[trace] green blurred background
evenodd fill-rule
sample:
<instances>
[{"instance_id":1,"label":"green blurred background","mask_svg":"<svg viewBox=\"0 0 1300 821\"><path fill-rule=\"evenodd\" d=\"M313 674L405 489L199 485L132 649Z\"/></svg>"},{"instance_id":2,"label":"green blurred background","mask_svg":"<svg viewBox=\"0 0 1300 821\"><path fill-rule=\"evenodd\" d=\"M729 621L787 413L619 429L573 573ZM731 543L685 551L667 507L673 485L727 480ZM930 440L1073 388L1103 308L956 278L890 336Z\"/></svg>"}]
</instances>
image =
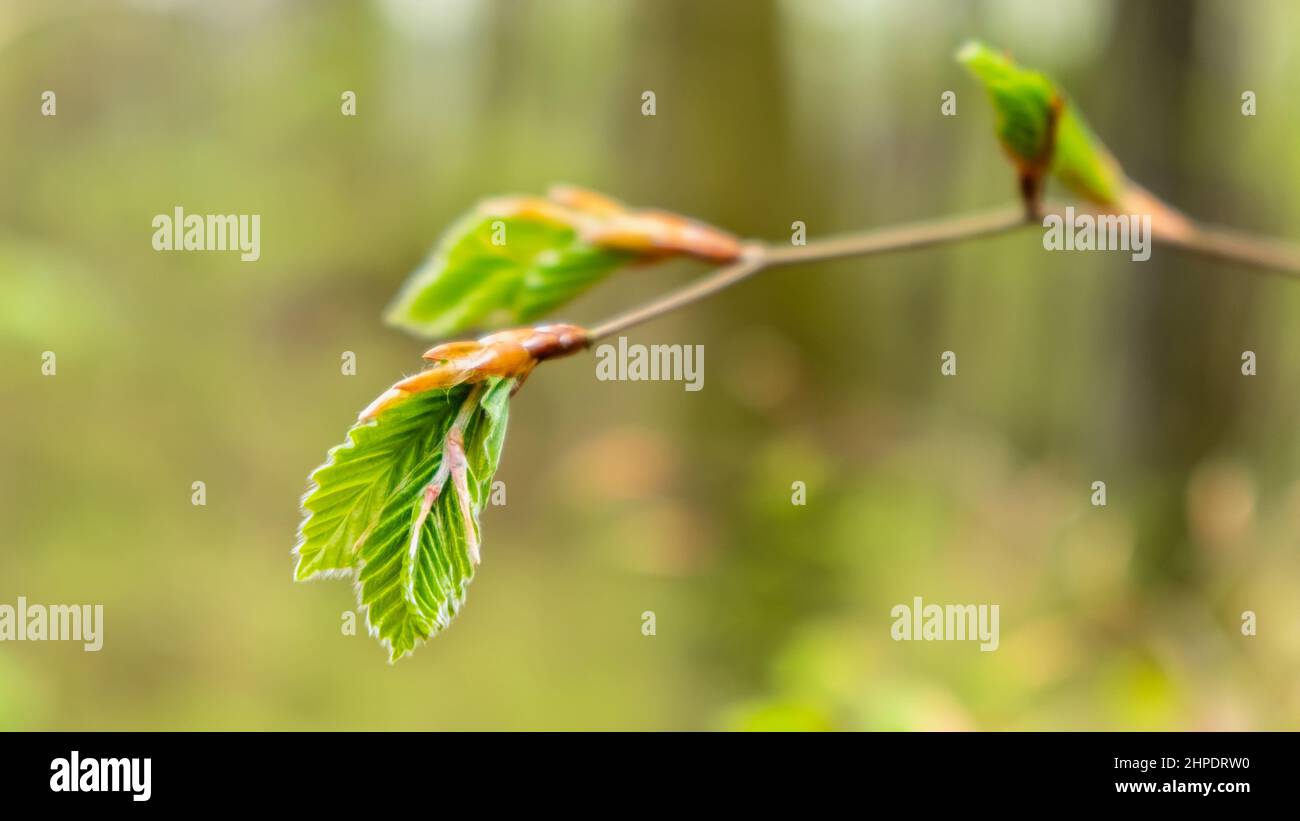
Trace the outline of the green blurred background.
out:
<instances>
[{"instance_id":1,"label":"green blurred background","mask_svg":"<svg viewBox=\"0 0 1300 821\"><path fill-rule=\"evenodd\" d=\"M515 399L502 472L508 503L484 512L484 562L454 627L394 667L374 640L339 629L355 598L348 582L291 583L291 549L307 475L371 397L418 364L425 343L381 325L380 312L444 227L481 196L576 182L776 241L803 219L812 237L997 205L1015 195L983 94L951 59L961 40L979 36L1060 79L1132 176L1196 217L1294 238L1300 210L1300 8L1277 2L977 2L606 0L527 2L52 2L7 0L0 15L0 602L103 603L106 646L96 655L70 643L0 643L0 729L546 728L1145 729L1300 728L1300 284L1160 249L1143 265L1116 254L1045 254L1035 231L910 254L781 269L630 334L632 341L705 344L705 390L691 394L675 383L596 382L592 357L547 364ZM262 257L152 251L150 219L179 205L191 213L261 213ZM890 607L912 601L1000 604L1001 646L890 641ZM686 263L625 272L567 308L561 318L591 323L702 273ZM941 351L958 352L959 376L939 377ZM1107 481L1109 506L1089 506L1091 481ZM958 92L958 117L939 116L942 91ZM1258 352L1259 376L1240 375L1241 351ZM57 92L58 116L39 116L43 90ZM357 92L358 117L340 116L342 91ZM1258 613L1258 636L1241 636L1242 611ZM1258 117L1240 115L1245 89L1258 94ZM657 93L657 117L640 115L642 91ZM193 481L207 482L207 506L190 505ZM358 375L340 374L342 351L357 353ZM790 504L793 481L808 483L807 506ZM57 377L40 375L45 350L57 353ZM657 636L641 635L644 610L656 611Z\"/></svg>"}]
</instances>

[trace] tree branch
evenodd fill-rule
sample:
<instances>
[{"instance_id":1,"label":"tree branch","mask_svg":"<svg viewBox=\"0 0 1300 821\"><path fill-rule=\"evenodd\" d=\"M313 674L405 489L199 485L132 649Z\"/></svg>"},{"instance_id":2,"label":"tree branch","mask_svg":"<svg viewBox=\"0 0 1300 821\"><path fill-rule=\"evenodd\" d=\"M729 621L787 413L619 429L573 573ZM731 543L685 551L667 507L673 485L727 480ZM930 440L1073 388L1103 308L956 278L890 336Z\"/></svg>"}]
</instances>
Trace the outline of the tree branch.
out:
<instances>
[{"instance_id":1,"label":"tree branch","mask_svg":"<svg viewBox=\"0 0 1300 821\"><path fill-rule=\"evenodd\" d=\"M635 326L693 304L771 267L901 251L996 235L1039 224L1038 219L1029 215L1023 203L977 213L885 228L812 242L803 246L791 246L749 243L736 261L665 296L589 328L585 340L586 346ZM1294 245L1225 228L1192 223L1190 230L1177 234L1156 230L1152 239L1158 243L1300 279L1300 249Z\"/></svg>"},{"instance_id":2,"label":"tree branch","mask_svg":"<svg viewBox=\"0 0 1300 821\"><path fill-rule=\"evenodd\" d=\"M1158 230L1153 238L1159 243L1200 255L1243 264L1265 272L1274 273L1293 279L1300 279L1300 249L1290 243L1219 226L1194 224L1192 231L1185 236L1177 235L1162 235Z\"/></svg>"},{"instance_id":3,"label":"tree branch","mask_svg":"<svg viewBox=\"0 0 1300 821\"><path fill-rule=\"evenodd\" d=\"M974 214L898 226L816 241L803 246L776 246L758 243L748 245L737 261L666 296L590 328L587 335L588 344L618 333L701 300L771 267L912 249L1002 233L1031 224L1023 206L1018 205Z\"/></svg>"}]
</instances>

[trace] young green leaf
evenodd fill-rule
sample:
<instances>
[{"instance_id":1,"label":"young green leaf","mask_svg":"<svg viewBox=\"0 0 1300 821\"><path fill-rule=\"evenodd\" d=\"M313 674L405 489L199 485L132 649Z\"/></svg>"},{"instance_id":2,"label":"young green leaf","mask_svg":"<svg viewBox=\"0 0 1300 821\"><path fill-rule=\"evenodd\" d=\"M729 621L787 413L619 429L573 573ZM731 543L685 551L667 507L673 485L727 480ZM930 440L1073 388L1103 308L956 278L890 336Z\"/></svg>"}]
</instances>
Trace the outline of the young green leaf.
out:
<instances>
[{"instance_id":1,"label":"young green leaf","mask_svg":"<svg viewBox=\"0 0 1300 821\"><path fill-rule=\"evenodd\" d=\"M1011 58L980 43L970 42L961 48L956 56L985 86L995 109L997 136L1023 177L1035 185L1044 173L1050 171L1069 189L1081 197L1103 207L1116 207L1123 199L1126 180L1118 164L1056 84L1042 73L1017 66Z\"/></svg>"},{"instance_id":2,"label":"young green leaf","mask_svg":"<svg viewBox=\"0 0 1300 821\"><path fill-rule=\"evenodd\" d=\"M330 450L325 464L311 474L312 487L302 501L305 516L298 534L296 579L357 573L359 602L366 611L370 630L389 648L392 661L449 624L458 610L480 558L478 518L488 496L505 435L509 399L540 361L572 354L588 345L588 331L569 324L501 331L478 340L441 343L423 355L433 366L397 382L361 412L345 443Z\"/></svg>"},{"instance_id":3,"label":"young green leaf","mask_svg":"<svg viewBox=\"0 0 1300 821\"><path fill-rule=\"evenodd\" d=\"M620 250L595 247L580 240L576 228L529 214L499 215L480 210L460 220L441 241L433 256L409 279L386 314L388 322L427 337L439 337L476 327L509 323L525 323L570 300L623 265L635 260L635 254Z\"/></svg>"},{"instance_id":4,"label":"young green leaf","mask_svg":"<svg viewBox=\"0 0 1300 821\"><path fill-rule=\"evenodd\" d=\"M713 260L730 260L739 254L739 244L731 235L671 214L627 210L623 205L595 193L573 188L556 188L546 198L519 196L488 199L448 230L430 259L411 276L386 314L388 322L423 336L439 337L480 326L527 323L564 304L621 267L677 254L689 254Z\"/></svg>"},{"instance_id":5,"label":"young green leaf","mask_svg":"<svg viewBox=\"0 0 1300 821\"><path fill-rule=\"evenodd\" d=\"M448 625L461 606L478 557L478 520L498 464L507 423L509 396L517 380L490 376L481 381L405 395L372 420L357 424L349 431L346 442L330 451L326 463L312 474L313 486L302 502L307 515L300 528L296 579L357 573L359 602L366 610L369 628L390 650L390 660L396 660L434 633Z\"/></svg>"}]
</instances>

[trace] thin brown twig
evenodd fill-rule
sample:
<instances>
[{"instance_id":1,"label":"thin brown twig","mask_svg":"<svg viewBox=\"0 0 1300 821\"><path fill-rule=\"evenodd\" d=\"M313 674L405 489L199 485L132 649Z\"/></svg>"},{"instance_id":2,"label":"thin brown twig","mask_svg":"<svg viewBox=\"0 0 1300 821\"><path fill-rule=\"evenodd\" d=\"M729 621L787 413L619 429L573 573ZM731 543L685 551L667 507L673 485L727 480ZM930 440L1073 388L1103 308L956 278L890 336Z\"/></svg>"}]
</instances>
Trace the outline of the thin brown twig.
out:
<instances>
[{"instance_id":1,"label":"thin brown twig","mask_svg":"<svg viewBox=\"0 0 1300 821\"><path fill-rule=\"evenodd\" d=\"M1022 205L1018 205L974 214L898 226L818 241L801 246L774 246L755 243L747 246L739 259L709 275L663 297L588 329L587 340L589 344L699 301L733 285L767 268L806 262L827 260L911 249L1006 232L1030 224Z\"/></svg>"},{"instance_id":2,"label":"thin brown twig","mask_svg":"<svg viewBox=\"0 0 1300 821\"><path fill-rule=\"evenodd\" d=\"M1224 227L1200 224L1194 224L1192 231L1185 236L1163 235L1157 231L1154 238L1159 243L1209 257L1240 263L1263 271L1275 273L1290 278L1300 278L1300 248L1293 244Z\"/></svg>"},{"instance_id":3,"label":"thin brown twig","mask_svg":"<svg viewBox=\"0 0 1300 821\"><path fill-rule=\"evenodd\" d=\"M802 246L780 246L758 243L750 244L736 261L665 296L589 328L586 337L587 345L690 305L738 283L767 268L914 249L1005 233L1039 223L1027 214L1024 204L1016 204L973 214L890 227L812 242ZM1192 223L1190 229L1180 234L1156 231L1153 238L1157 243L1300 279L1300 248L1292 244L1221 227Z\"/></svg>"}]
</instances>

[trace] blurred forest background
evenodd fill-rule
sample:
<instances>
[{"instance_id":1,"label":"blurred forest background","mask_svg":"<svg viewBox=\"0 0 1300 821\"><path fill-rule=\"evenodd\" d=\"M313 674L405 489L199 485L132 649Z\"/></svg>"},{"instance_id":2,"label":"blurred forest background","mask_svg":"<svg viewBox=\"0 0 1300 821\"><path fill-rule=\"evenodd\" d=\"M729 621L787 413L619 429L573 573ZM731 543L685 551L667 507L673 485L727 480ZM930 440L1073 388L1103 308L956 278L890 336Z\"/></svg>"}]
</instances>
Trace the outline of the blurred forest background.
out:
<instances>
[{"instance_id":1,"label":"blurred forest background","mask_svg":"<svg viewBox=\"0 0 1300 821\"><path fill-rule=\"evenodd\" d=\"M291 583L291 549L307 475L376 393L418 366L424 343L382 325L380 312L450 222L480 197L570 182L700 217L748 236L782 239L803 219L812 237L997 205L1015 197L983 93L951 58L961 41L977 36L1054 75L1135 179L1196 217L1296 239L1300 206L1300 9L1294 3L868 0L644 0L262 2L5 0L0 14L0 602L103 603L106 646L96 655L70 643L0 644L0 729L841 728L845 729L1300 728L1300 284L1158 248L1148 264L1117 254L1045 254L1036 231L916 253L782 269L630 334L632 341L705 344L705 390L686 393L678 383L596 382L591 357L548 364L515 399L502 473L508 504L484 511L484 562L454 627L394 667L374 640L339 629L355 600L348 582ZM261 213L262 257L153 251L151 218L180 204L190 213ZM1002 646L891 641L889 608L913 600L999 604ZM560 318L591 323L702 273L685 263L626 272L565 309ZM958 352L959 376L939 377L941 351ZM1108 482L1108 506L1089 505L1091 481ZM1259 376L1241 376L1241 351L1258 352ZM958 92L958 117L940 116L942 91ZM40 117L40 93L57 92L57 117ZM358 117L340 116L342 91L357 92ZM1240 115L1242 91L1257 93L1258 117ZM1244 610L1258 613L1258 636L1240 635ZM640 115L642 91L657 93L657 117ZM358 375L340 375L341 352L357 353ZM58 377L40 375L45 350L57 352ZM193 481L207 482L207 506L190 505ZM808 483L807 506L791 505L793 481ZM656 611L657 636L640 634L644 610Z\"/></svg>"}]
</instances>

